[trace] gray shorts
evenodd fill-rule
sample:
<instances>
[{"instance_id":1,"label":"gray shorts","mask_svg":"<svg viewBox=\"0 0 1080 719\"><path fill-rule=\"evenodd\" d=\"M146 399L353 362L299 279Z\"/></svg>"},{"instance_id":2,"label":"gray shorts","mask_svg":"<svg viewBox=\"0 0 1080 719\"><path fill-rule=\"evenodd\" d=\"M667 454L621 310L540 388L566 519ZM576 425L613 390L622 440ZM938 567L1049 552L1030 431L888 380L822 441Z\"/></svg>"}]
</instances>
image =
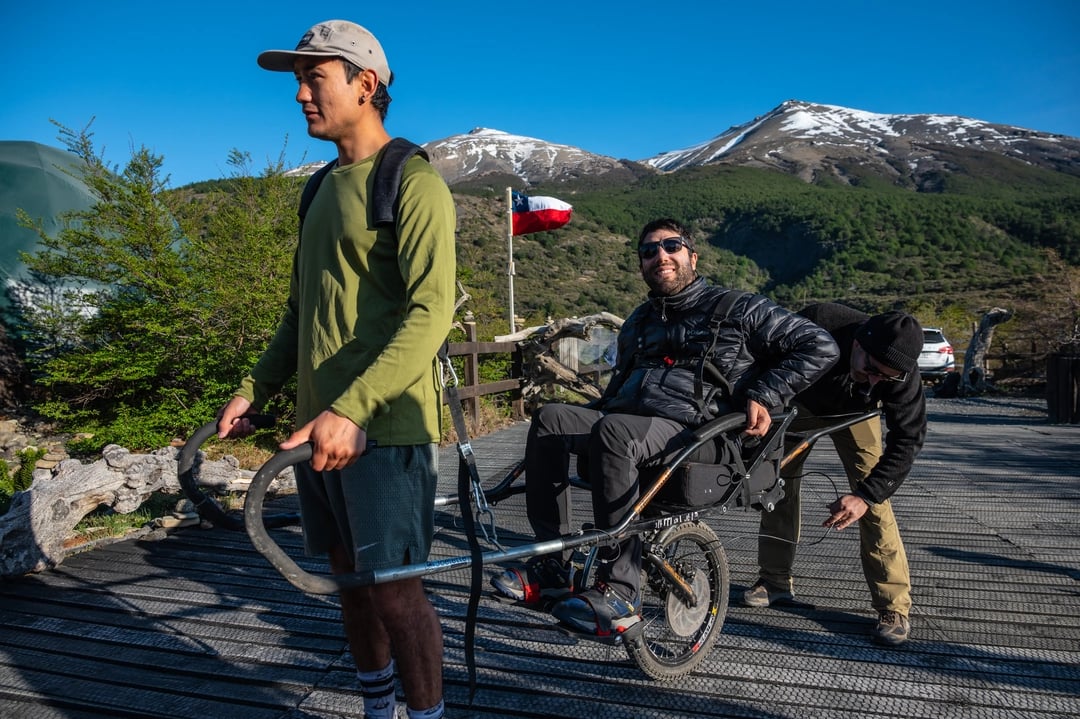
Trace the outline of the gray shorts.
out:
<instances>
[{"instance_id":1,"label":"gray shorts","mask_svg":"<svg viewBox=\"0 0 1080 719\"><path fill-rule=\"evenodd\" d=\"M382 569L427 561L434 532L434 503L438 472L438 456L436 444L422 445L376 447L344 470L314 472L307 461L297 465L297 482L305 546L309 554L323 554L335 545L352 546L358 571Z\"/></svg>"}]
</instances>

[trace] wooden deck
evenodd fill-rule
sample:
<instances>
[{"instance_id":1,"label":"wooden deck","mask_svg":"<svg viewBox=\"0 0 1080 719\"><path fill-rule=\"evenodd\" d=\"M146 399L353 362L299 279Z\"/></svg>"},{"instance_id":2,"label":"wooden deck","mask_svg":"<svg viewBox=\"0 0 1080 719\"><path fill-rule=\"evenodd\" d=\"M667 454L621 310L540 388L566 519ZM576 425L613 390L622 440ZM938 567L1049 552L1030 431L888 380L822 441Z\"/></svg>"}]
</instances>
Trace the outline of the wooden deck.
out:
<instances>
[{"instance_id":1,"label":"wooden deck","mask_svg":"<svg viewBox=\"0 0 1080 719\"><path fill-rule=\"evenodd\" d=\"M1023 719L1080 717L1080 426L1048 426L1043 404L1034 400L932 400L928 445L895 502L912 567L914 587L913 640L901 650L880 649L867 641L873 618L857 558L857 535L821 530L822 507L841 479L834 453L826 443L812 455L809 467L820 472L806 481L808 514L797 566L796 590L803 604L769 609L741 608L736 598L754 578L756 514L741 511L709 519L723 539L732 567L732 602L719 643L699 672L671 683L651 682L629 661L623 649L566 637L543 614L482 600L477 637L479 691L470 705L462 644L467 572L432 577L428 585L444 625L446 697L449 717L739 717L760 719L906 717ZM363 716L334 598L302 595L274 572L241 532L187 528L159 541L122 541L72 557L54 571L0 583L0 718L326 719ZM483 476L492 476L522 454L525 425L518 425L474 441ZM521 497L497 506L501 540L511 544L525 535ZM442 555L461 553L464 539L446 513L436 548ZM273 532L306 569L317 570L320 562L300 558L298 531L290 527ZM452 491L457 462L451 446L442 454L446 491Z\"/></svg>"}]
</instances>

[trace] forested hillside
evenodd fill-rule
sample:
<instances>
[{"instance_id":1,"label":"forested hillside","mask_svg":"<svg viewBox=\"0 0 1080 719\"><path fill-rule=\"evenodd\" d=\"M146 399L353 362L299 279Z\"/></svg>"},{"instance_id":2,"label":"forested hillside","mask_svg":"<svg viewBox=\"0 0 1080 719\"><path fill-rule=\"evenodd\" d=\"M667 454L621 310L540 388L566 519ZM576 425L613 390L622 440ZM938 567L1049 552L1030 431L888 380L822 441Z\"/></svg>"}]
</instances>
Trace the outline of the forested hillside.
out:
<instances>
[{"instance_id":1,"label":"forested hillside","mask_svg":"<svg viewBox=\"0 0 1080 719\"><path fill-rule=\"evenodd\" d=\"M640 301L642 287L631 245L638 229L650 219L669 215L688 223L698 235L699 270L716 282L762 292L791 307L837 297L868 310L895 307L941 311L952 308L972 317L990 305L1026 305L1042 297L1055 282L1046 250L1052 249L1074 268L1080 261L1080 178L997 157L980 177L951 174L941 178L939 192L915 192L868 177L849 185L811 185L773 171L711 166L647 178L623 187L577 191L571 186L536 188L535 194L553 194L574 204L574 220L561 230L514 238L515 302L518 313L530 319L607 310L623 314ZM459 259L463 281L505 299L506 244L501 194L493 191L488 196L460 197Z\"/></svg>"},{"instance_id":2,"label":"forested hillside","mask_svg":"<svg viewBox=\"0 0 1080 719\"><path fill-rule=\"evenodd\" d=\"M530 188L529 193L554 195L575 205L573 221L559 230L513 238L515 311L531 325L550 317L579 315L604 310L624 315L643 298L633 246L638 229L650 219L671 215L692 227L698 238L699 270L713 282L761 292L792 308L814 301L841 298L866 310L899 307L945 317L974 319L990 305L1011 305L1023 313L1050 293L1061 293L1061 271L1080 266L1080 176L1035 167L987 152L966 152L944 147L937 151L953 167L922 192L891 184L855 165L847 169L848 183L809 184L777 171L714 165L659 175L644 173L629 185L585 178L576 182ZM474 299L472 309L496 333L503 331L508 295L505 185L472 182L454 189L459 213L458 250L459 278ZM202 183L177 191L189 195L188 211L198 212L207 197L222 202L222 183Z\"/></svg>"}]
</instances>

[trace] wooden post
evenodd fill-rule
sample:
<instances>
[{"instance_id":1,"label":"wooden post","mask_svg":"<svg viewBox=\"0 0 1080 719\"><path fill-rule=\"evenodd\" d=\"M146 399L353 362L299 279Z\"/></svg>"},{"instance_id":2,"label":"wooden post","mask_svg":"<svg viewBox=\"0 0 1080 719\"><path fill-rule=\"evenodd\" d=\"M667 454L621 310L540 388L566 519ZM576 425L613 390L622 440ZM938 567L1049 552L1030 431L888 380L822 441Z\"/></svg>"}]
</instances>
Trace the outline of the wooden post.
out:
<instances>
[{"instance_id":1,"label":"wooden post","mask_svg":"<svg viewBox=\"0 0 1080 719\"><path fill-rule=\"evenodd\" d=\"M476 346L477 338L477 328L475 320L467 321L463 322L466 335L466 341L473 345L471 352L464 356L464 373L463 382L465 386L476 387L479 383L479 375L478 370L479 360ZM471 422L471 430L474 436L479 432L480 422L479 397L475 396L465 399L466 410Z\"/></svg>"},{"instance_id":2,"label":"wooden post","mask_svg":"<svg viewBox=\"0 0 1080 719\"><path fill-rule=\"evenodd\" d=\"M511 357L511 376L517 378L521 378L522 382L516 389L511 392L512 412L515 419L520 421L526 418L523 388L524 382L524 368L523 353L519 343L513 351Z\"/></svg>"},{"instance_id":3,"label":"wooden post","mask_svg":"<svg viewBox=\"0 0 1080 719\"><path fill-rule=\"evenodd\" d=\"M1080 354L1071 354L1066 352L1048 354L1046 368L1047 382L1046 391L1049 422L1055 424L1080 424Z\"/></svg>"}]
</instances>

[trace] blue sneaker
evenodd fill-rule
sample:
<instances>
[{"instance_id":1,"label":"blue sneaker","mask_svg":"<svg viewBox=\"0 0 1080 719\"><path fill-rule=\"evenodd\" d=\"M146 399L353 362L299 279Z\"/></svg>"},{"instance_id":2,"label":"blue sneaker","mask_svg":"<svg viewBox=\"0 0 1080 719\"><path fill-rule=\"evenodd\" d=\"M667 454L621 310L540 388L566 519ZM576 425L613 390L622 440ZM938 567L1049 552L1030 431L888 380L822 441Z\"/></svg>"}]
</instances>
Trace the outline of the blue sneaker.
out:
<instances>
[{"instance_id":1,"label":"blue sneaker","mask_svg":"<svg viewBox=\"0 0 1080 719\"><path fill-rule=\"evenodd\" d=\"M572 567L553 556L534 557L525 565L524 570L513 567L491 578L491 583L498 592L505 597L529 604L539 604L561 600L572 595Z\"/></svg>"},{"instance_id":2,"label":"blue sneaker","mask_svg":"<svg viewBox=\"0 0 1080 719\"><path fill-rule=\"evenodd\" d=\"M582 592L560 602L553 607L552 614L559 620L575 630L587 634L604 637L623 633L642 620L640 613L641 603L640 598L630 601L622 597L612 586L598 581L594 588Z\"/></svg>"}]
</instances>

